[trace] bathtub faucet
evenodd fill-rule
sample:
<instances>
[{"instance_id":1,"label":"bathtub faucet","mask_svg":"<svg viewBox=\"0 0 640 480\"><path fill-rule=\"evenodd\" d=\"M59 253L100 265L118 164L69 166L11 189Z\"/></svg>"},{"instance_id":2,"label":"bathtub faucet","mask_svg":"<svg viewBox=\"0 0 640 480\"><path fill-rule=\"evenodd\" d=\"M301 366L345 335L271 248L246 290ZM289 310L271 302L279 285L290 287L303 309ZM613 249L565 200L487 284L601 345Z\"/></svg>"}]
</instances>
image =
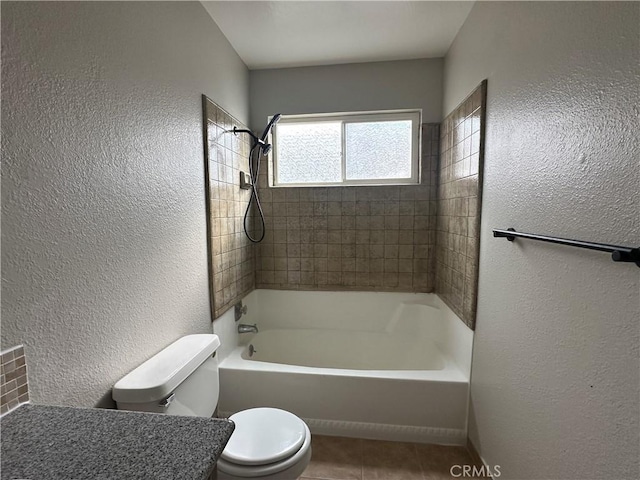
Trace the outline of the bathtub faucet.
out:
<instances>
[{"instance_id":1,"label":"bathtub faucet","mask_svg":"<svg viewBox=\"0 0 640 480\"><path fill-rule=\"evenodd\" d=\"M246 324L239 324L238 327L238 333L242 334L243 333L258 333L258 329L257 324L250 325Z\"/></svg>"}]
</instances>

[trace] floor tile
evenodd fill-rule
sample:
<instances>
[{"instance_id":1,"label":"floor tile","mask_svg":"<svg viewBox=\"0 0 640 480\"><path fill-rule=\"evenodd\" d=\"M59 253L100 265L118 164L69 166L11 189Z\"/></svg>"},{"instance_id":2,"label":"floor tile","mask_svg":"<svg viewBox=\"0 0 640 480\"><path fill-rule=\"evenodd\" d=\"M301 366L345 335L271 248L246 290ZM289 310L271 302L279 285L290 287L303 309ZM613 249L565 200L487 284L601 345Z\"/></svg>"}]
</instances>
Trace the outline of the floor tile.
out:
<instances>
[{"instance_id":1,"label":"floor tile","mask_svg":"<svg viewBox=\"0 0 640 480\"><path fill-rule=\"evenodd\" d=\"M407 443L366 440L363 440L363 480L423 480L422 470L417 456L415 444Z\"/></svg>"},{"instance_id":2,"label":"floor tile","mask_svg":"<svg viewBox=\"0 0 640 480\"><path fill-rule=\"evenodd\" d=\"M312 436L312 458L309 465L303 474L302 478L330 480L362 480L362 440L358 439L337 437L330 437L318 435Z\"/></svg>"},{"instance_id":3,"label":"floor tile","mask_svg":"<svg viewBox=\"0 0 640 480\"><path fill-rule=\"evenodd\" d=\"M310 464L299 480L454 480L458 478L472 479L478 477L462 476L462 467L474 465L472 458L465 447L419 444L355 439L349 438L314 435L312 441L313 452ZM451 466L457 466L453 473L458 475L452 476Z\"/></svg>"},{"instance_id":4,"label":"floor tile","mask_svg":"<svg viewBox=\"0 0 640 480\"><path fill-rule=\"evenodd\" d=\"M453 473L462 477L462 468L466 465L474 465L472 458L465 447L457 446L425 445L417 445L416 449L419 461L422 467L424 476L424 480L448 480L455 478L452 474L451 468L455 466ZM465 476L465 479L479 478L473 477Z\"/></svg>"}]
</instances>

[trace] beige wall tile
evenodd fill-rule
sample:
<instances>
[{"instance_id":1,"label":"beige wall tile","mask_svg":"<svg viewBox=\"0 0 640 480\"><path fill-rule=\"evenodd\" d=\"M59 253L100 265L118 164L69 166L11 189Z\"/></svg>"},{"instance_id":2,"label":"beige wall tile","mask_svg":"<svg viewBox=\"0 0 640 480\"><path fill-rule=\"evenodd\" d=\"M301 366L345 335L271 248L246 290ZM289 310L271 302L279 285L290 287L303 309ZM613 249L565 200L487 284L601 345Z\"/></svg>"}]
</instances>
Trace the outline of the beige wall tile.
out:
<instances>
[{"instance_id":1,"label":"beige wall tile","mask_svg":"<svg viewBox=\"0 0 640 480\"><path fill-rule=\"evenodd\" d=\"M23 346L19 346L10 350L0 354L0 415L5 413L21 404L29 401L29 395L26 360Z\"/></svg>"},{"instance_id":2,"label":"beige wall tile","mask_svg":"<svg viewBox=\"0 0 640 480\"><path fill-rule=\"evenodd\" d=\"M249 197L249 190L240 190L238 185L239 171L248 169L248 157L249 145L246 137L228 132L235 124L240 128L247 128L210 100L204 99L204 112L207 119L206 126L206 136L209 140L205 146L206 184L208 203L208 226L210 269L210 286L212 297L212 314L214 319L220 316L255 287L255 255L253 246L243 233L243 216ZM259 267L262 282L272 283L274 266L273 247L262 250L265 260Z\"/></svg>"},{"instance_id":3,"label":"beige wall tile","mask_svg":"<svg viewBox=\"0 0 640 480\"><path fill-rule=\"evenodd\" d=\"M477 294L477 271L479 247L478 229L480 220L481 179L483 156L483 125L486 91L486 83L484 82L443 121L440 133L440 180L438 195L436 226L435 275L435 288L442 298L470 328L475 328L475 317ZM431 255L421 251L418 257Z\"/></svg>"},{"instance_id":4,"label":"beige wall tile","mask_svg":"<svg viewBox=\"0 0 640 480\"><path fill-rule=\"evenodd\" d=\"M265 239L266 248L256 249L257 258L274 256L283 258L275 263L260 261L256 263L256 287L273 286L274 274L262 274L284 268L285 259L303 259L295 269L306 273L298 278L294 275L282 282L278 280L279 288L336 289L388 290L395 291L433 291L435 280L435 260L431 269L424 268L419 272L414 271L414 255L426 256L435 254L435 249L424 248L416 250L415 246L419 245L435 247L436 210L435 185L439 151L439 124L423 125L422 168L422 184L417 186L276 188L268 187L266 168L261 171L262 200L268 230L273 228L274 234ZM278 255L277 247L279 243L287 246L285 253ZM414 273L420 273L423 277L415 277ZM404 260L400 265L399 258Z\"/></svg>"}]
</instances>

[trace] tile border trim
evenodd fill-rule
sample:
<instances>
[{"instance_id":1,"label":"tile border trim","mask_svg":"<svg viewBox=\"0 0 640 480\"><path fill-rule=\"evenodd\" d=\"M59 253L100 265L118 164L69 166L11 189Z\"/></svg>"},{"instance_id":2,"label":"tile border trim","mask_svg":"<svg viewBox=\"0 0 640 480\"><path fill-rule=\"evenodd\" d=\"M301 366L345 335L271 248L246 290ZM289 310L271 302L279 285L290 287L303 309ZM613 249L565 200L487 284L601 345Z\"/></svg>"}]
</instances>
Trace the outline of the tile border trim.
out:
<instances>
[{"instance_id":1,"label":"tile border trim","mask_svg":"<svg viewBox=\"0 0 640 480\"><path fill-rule=\"evenodd\" d=\"M24 346L23 344L8 348L4 350L0 351L0 356L2 356L6 354L25 347Z\"/></svg>"}]
</instances>

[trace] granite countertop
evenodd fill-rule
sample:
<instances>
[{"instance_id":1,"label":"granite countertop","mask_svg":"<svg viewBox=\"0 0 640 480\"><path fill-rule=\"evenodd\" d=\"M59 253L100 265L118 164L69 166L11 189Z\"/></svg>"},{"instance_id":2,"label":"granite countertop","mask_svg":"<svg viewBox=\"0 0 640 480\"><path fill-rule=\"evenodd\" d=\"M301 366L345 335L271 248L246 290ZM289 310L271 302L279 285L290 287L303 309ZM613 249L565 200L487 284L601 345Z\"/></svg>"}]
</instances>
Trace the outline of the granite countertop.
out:
<instances>
[{"instance_id":1,"label":"granite countertop","mask_svg":"<svg viewBox=\"0 0 640 480\"><path fill-rule=\"evenodd\" d=\"M227 420L98 409L44 406L25 404L0 419L1 439L1 479L63 480L108 479L144 480L209 479L215 470L215 464L235 428L233 422Z\"/></svg>"}]
</instances>

